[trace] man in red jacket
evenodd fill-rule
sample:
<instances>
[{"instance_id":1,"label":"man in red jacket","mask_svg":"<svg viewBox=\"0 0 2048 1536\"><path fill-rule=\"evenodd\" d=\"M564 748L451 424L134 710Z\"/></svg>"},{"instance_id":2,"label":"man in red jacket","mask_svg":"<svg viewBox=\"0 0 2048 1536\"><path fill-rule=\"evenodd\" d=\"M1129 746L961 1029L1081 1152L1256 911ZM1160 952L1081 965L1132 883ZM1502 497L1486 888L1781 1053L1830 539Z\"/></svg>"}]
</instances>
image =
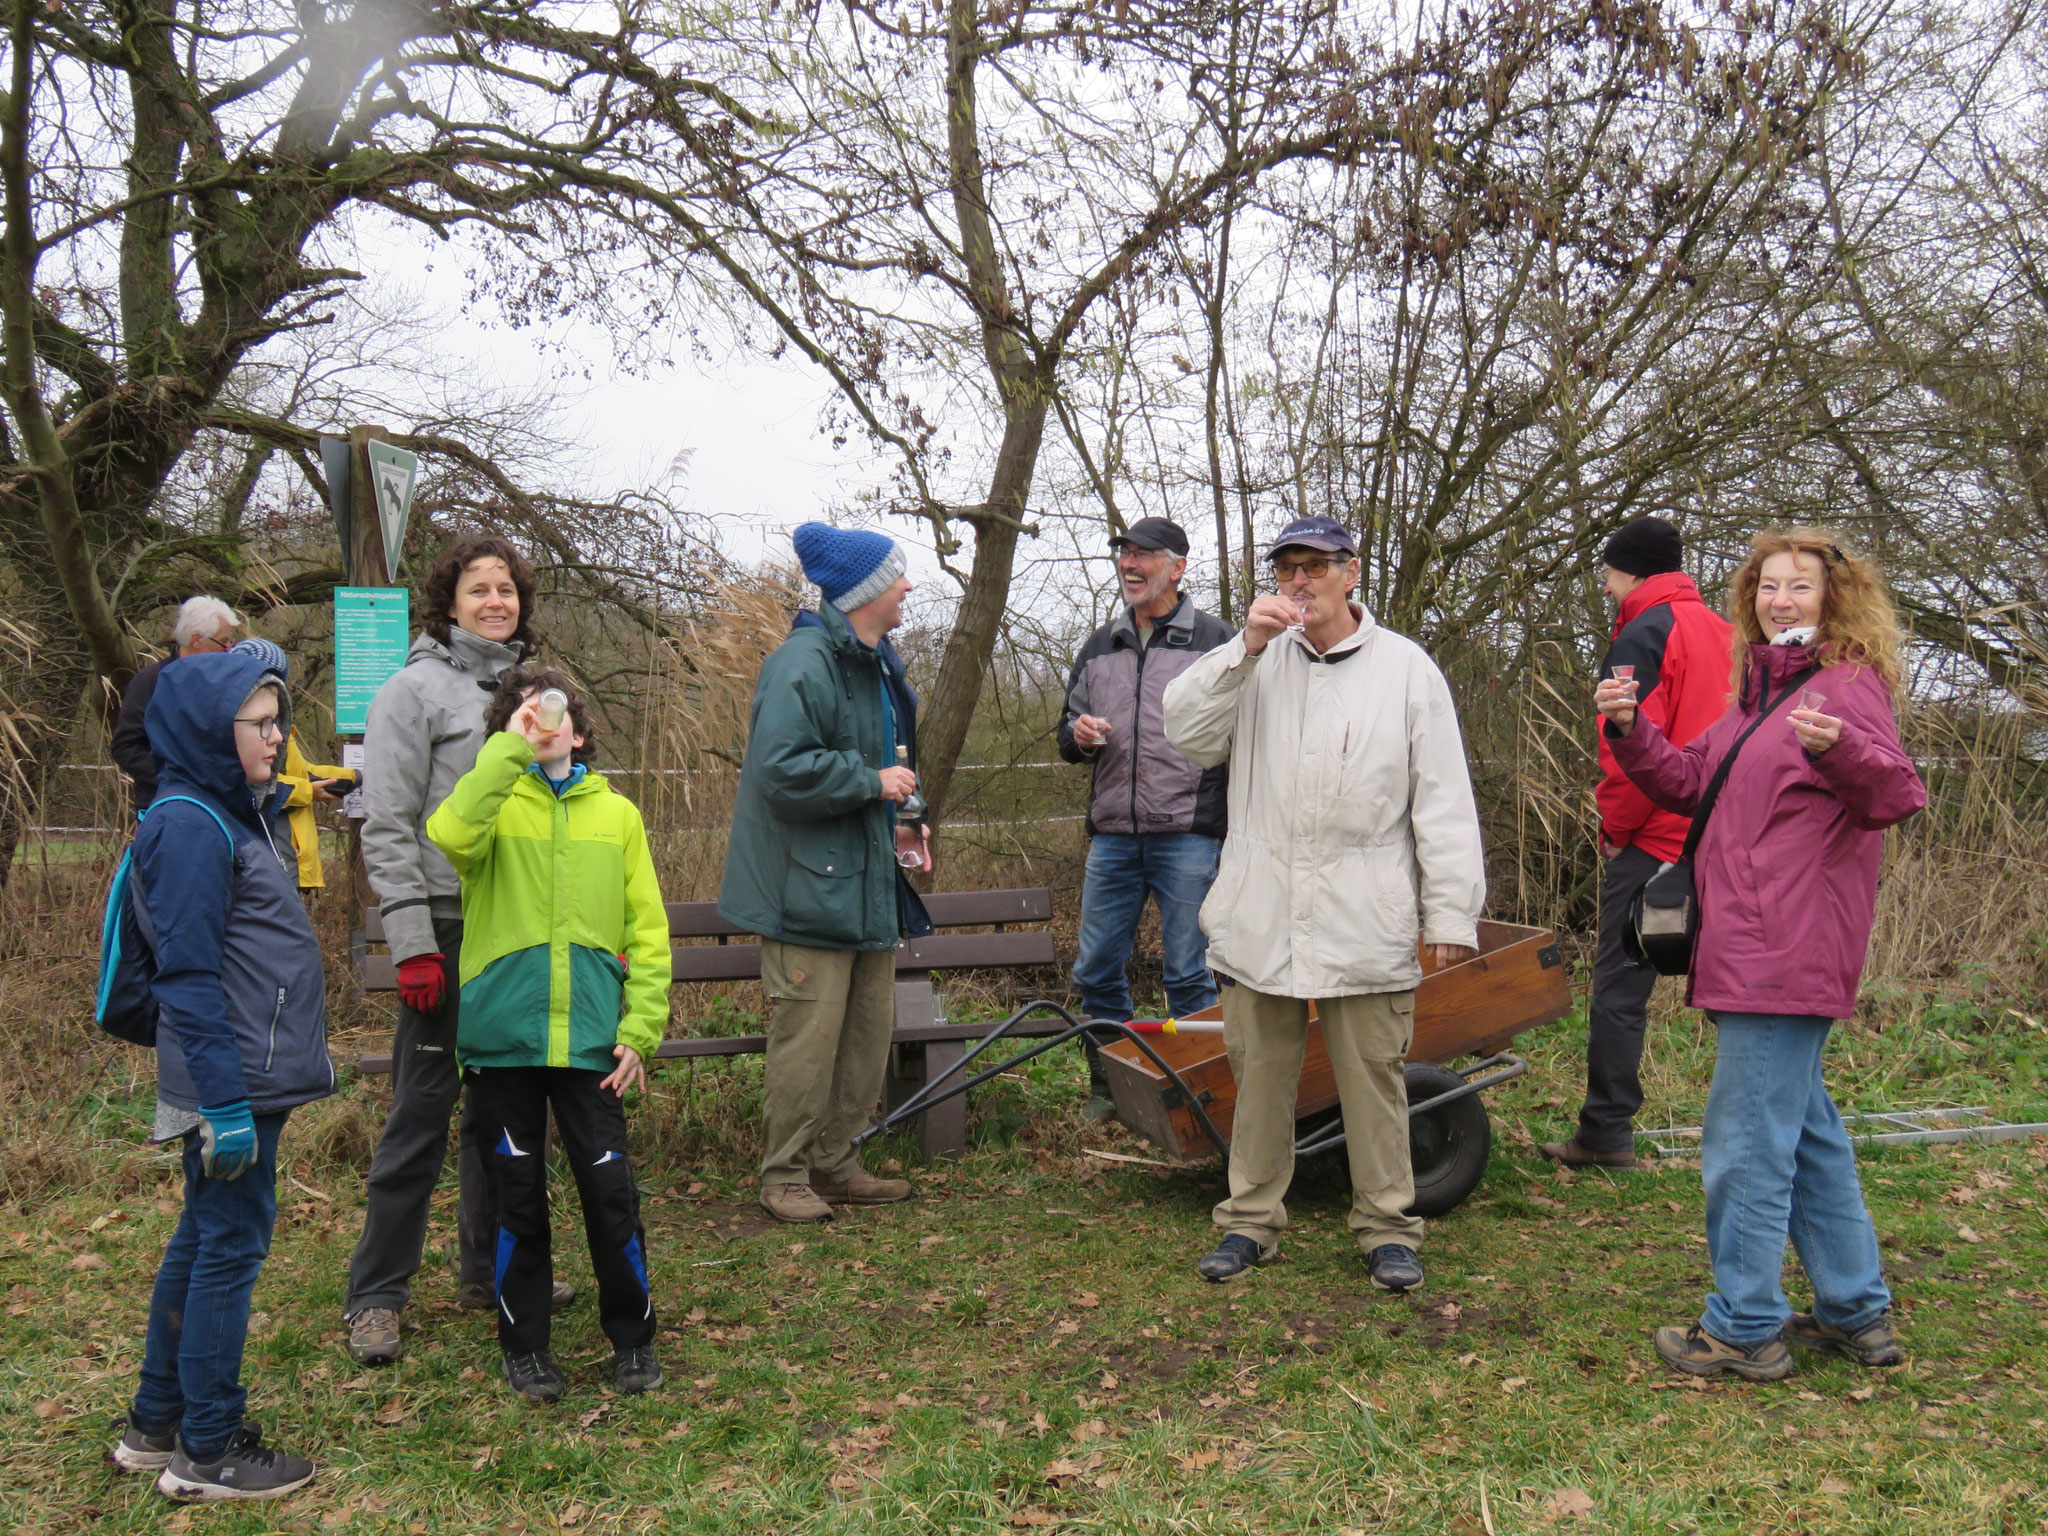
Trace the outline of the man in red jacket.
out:
<instances>
[{"instance_id":1,"label":"man in red jacket","mask_svg":"<svg viewBox=\"0 0 2048 1536\"><path fill-rule=\"evenodd\" d=\"M1571 1167L1631 1168L1635 1164L1632 1119L1642 1100L1639 1070L1655 970L1630 960L1622 945L1631 902L1662 863L1680 858L1690 820L1654 806L1625 776L1596 725L1602 780L1597 789L1603 860L1600 924L1590 1005L1586 1096L1572 1140L1542 1145L1542 1154ZM1733 633L1730 623L1706 606L1692 580L1681 571L1682 537L1669 522L1644 515L1624 525L1604 547L1605 591L1620 604L1600 677L1633 677L1638 705L1676 746L1689 742L1724 714L1731 693Z\"/></svg>"}]
</instances>

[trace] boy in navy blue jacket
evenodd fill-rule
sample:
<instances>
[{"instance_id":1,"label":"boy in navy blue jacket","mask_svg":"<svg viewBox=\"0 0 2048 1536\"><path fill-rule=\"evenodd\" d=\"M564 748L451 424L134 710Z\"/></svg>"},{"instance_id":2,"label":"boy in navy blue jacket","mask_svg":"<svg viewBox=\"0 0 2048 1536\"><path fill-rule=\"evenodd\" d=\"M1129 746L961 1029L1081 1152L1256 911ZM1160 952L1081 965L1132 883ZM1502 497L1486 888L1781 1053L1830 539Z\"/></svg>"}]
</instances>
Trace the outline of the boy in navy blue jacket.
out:
<instances>
[{"instance_id":1,"label":"boy in navy blue jacket","mask_svg":"<svg viewBox=\"0 0 2048 1536\"><path fill-rule=\"evenodd\" d=\"M234 653L191 657L161 674L145 723L160 770L156 795L142 814L131 861L153 952L159 1082L153 1141L183 1140L184 1207L154 1285L140 1384L112 1459L130 1470L159 1470L159 1491L179 1500L263 1499L286 1494L311 1480L312 1463L262 1444L260 1429L243 1418L247 1394L239 1379L253 1287L269 1248L276 1211L276 1143L289 1110L331 1093L335 1079L326 1049L323 967L318 944L299 896L289 834L277 823L273 774L291 726L284 682L256 656Z\"/></svg>"}]
</instances>

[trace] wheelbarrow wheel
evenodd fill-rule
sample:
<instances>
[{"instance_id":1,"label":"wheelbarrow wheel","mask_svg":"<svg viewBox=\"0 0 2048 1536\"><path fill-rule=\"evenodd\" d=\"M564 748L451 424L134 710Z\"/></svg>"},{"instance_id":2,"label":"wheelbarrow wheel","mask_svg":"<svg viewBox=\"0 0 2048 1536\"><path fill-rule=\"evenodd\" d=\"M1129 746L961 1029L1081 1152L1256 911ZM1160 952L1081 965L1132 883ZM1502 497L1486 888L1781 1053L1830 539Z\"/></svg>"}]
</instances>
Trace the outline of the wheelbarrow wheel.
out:
<instances>
[{"instance_id":1,"label":"wheelbarrow wheel","mask_svg":"<svg viewBox=\"0 0 2048 1536\"><path fill-rule=\"evenodd\" d=\"M1415 1195L1408 1214L1433 1218L1448 1213L1470 1195L1484 1175L1490 1153L1491 1132L1485 1107L1478 1093L1471 1093L1420 1115L1410 1115L1409 1132ZM1409 1063L1406 1067L1406 1095L1411 1106L1459 1088L1465 1080L1447 1068L1425 1063Z\"/></svg>"}]
</instances>

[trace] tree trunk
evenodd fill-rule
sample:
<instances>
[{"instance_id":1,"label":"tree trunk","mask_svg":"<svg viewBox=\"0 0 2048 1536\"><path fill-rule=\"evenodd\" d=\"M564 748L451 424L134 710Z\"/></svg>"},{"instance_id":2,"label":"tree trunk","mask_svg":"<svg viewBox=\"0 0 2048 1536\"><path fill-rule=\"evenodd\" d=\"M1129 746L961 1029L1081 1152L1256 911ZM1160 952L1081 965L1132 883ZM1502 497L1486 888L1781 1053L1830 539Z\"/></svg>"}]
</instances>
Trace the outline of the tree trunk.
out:
<instances>
[{"instance_id":1,"label":"tree trunk","mask_svg":"<svg viewBox=\"0 0 2048 1536\"><path fill-rule=\"evenodd\" d=\"M1004 439L990 487L988 508L1003 515L979 520L972 569L918 728L920 784L937 821L944 813L953 774L965 745L983 682L1006 612L1021 518L1028 497L1042 440L1050 395L1008 412Z\"/></svg>"}]
</instances>

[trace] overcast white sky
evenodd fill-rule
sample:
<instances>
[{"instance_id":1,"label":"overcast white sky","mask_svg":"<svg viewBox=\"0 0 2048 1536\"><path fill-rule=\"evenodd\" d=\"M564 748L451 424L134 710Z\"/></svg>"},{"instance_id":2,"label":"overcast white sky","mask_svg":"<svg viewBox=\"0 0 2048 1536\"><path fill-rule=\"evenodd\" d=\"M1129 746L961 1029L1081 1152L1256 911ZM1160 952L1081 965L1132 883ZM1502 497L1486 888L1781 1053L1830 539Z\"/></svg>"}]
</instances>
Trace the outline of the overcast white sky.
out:
<instances>
[{"instance_id":1,"label":"overcast white sky","mask_svg":"<svg viewBox=\"0 0 2048 1536\"><path fill-rule=\"evenodd\" d=\"M858 434L837 450L817 426L832 389L817 372L799 360L772 361L742 350L712 361L679 346L676 365L645 377L616 367L611 340L600 327L572 318L551 327L511 328L490 311L471 312L467 282L447 246L430 251L402 236L400 242L378 251L364 241L365 271L385 273L423 298L440 326L433 344L453 372L519 387L535 385L557 398L559 430L586 445L592 490L620 490L657 484L680 453L689 453L682 500L693 510L716 520L725 553L742 560L790 558L787 530L809 519L832 519L866 488L886 482L892 463ZM935 583L944 581L907 524L889 529L912 549L914 566Z\"/></svg>"}]
</instances>

